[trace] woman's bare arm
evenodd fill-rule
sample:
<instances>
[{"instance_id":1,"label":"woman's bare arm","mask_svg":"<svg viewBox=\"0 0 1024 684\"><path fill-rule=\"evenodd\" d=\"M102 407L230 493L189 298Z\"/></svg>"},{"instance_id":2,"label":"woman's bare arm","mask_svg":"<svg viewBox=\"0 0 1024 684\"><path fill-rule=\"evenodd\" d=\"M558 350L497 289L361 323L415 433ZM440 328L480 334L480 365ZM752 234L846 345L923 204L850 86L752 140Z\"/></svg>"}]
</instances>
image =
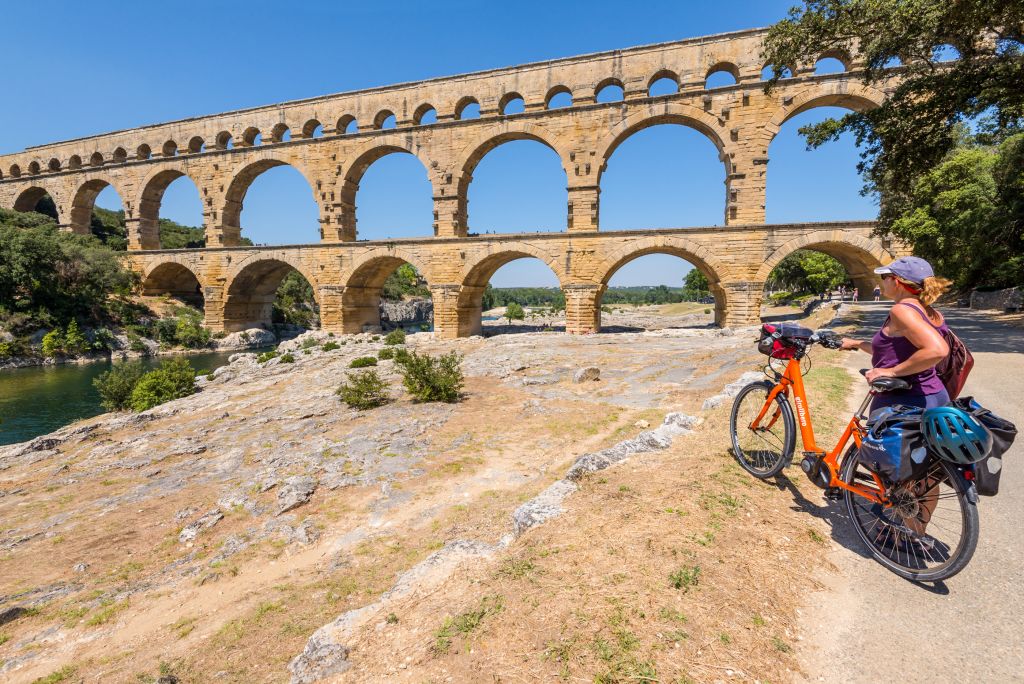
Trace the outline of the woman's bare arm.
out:
<instances>
[{"instance_id":1,"label":"woman's bare arm","mask_svg":"<svg viewBox=\"0 0 1024 684\"><path fill-rule=\"evenodd\" d=\"M890 368L884 369L873 369L874 377L886 376L901 377L924 371L934 366L947 356L949 352L948 346L938 331L915 310L911 310L911 306L893 306L891 313L891 321L895 326L917 349L908 359Z\"/></svg>"}]
</instances>

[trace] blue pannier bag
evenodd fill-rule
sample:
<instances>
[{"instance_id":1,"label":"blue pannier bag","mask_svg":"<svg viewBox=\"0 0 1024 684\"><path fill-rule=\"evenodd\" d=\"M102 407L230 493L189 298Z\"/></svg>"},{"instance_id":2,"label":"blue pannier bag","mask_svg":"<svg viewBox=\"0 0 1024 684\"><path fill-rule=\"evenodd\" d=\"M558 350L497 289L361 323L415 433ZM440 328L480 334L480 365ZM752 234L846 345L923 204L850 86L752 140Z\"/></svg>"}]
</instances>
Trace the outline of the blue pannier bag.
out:
<instances>
[{"instance_id":1,"label":"blue pannier bag","mask_svg":"<svg viewBox=\"0 0 1024 684\"><path fill-rule=\"evenodd\" d=\"M858 458L863 465L892 483L899 483L923 474L928 453L921 428L922 408L897 405L880 409L871 415L867 425L868 431L862 440Z\"/></svg>"}]
</instances>

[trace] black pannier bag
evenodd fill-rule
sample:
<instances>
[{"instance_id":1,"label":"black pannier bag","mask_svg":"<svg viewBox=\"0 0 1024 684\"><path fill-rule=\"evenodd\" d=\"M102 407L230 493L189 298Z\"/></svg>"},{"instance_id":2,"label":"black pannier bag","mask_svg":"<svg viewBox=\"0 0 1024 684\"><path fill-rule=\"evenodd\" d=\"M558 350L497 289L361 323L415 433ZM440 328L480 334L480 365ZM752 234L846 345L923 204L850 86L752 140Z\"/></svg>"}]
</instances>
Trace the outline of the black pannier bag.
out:
<instances>
[{"instance_id":1,"label":"black pannier bag","mask_svg":"<svg viewBox=\"0 0 1024 684\"><path fill-rule=\"evenodd\" d=\"M767 356L778 359L790 359L795 356L797 349L792 344L794 340L806 341L813 335L813 331L805 327L790 323L770 324L766 323L762 325L758 342L758 351Z\"/></svg>"},{"instance_id":2,"label":"black pannier bag","mask_svg":"<svg viewBox=\"0 0 1024 684\"><path fill-rule=\"evenodd\" d=\"M984 459L974 465L975 485L979 495L992 496L998 494L1000 477L1002 472L1002 456L1013 444L1018 431L1013 423L998 416L982 406L972 396L957 398L952 405L970 414L990 432L993 438L992 452Z\"/></svg>"}]
</instances>

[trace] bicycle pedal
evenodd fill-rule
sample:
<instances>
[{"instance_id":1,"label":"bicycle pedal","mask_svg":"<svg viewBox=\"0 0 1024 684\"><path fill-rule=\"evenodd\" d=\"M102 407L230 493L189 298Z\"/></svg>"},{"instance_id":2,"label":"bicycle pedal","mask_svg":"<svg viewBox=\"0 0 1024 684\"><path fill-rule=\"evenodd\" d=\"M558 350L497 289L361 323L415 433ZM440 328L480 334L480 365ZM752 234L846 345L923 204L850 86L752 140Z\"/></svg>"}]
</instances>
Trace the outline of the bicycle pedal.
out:
<instances>
[{"instance_id":1,"label":"bicycle pedal","mask_svg":"<svg viewBox=\"0 0 1024 684\"><path fill-rule=\"evenodd\" d=\"M832 501L838 501L841 499L842 493L841 489L837 487L829 487L825 489L824 495L827 500Z\"/></svg>"}]
</instances>

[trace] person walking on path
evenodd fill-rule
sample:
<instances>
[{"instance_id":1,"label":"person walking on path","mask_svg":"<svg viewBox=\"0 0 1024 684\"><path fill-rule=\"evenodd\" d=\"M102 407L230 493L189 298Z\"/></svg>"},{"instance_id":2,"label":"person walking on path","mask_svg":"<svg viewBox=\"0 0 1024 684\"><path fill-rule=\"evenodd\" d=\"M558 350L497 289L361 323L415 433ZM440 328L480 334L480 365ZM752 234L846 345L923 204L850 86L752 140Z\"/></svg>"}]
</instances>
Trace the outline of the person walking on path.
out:
<instances>
[{"instance_id":1,"label":"person walking on path","mask_svg":"<svg viewBox=\"0 0 1024 684\"><path fill-rule=\"evenodd\" d=\"M843 338L842 349L863 351L872 355L872 367L865 376L868 383L880 377L899 377L910 383L910 388L876 394L872 402L871 411L897 404L929 408L949 404L949 396L934 367L950 353L943 334L948 330L943 316L930 305L952 285L950 281L936 277L930 264L919 257L904 257L874 271L882 277L880 292L895 302L883 324L870 341Z\"/></svg>"},{"instance_id":2,"label":"person walking on path","mask_svg":"<svg viewBox=\"0 0 1024 684\"><path fill-rule=\"evenodd\" d=\"M876 285L873 291L874 302L875 301L876 302L880 301L881 290L879 286Z\"/></svg>"},{"instance_id":3,"label":"person walking on path","mask_svg":"<svg viewBox=\"0 0 1024 684\"><path fill-rule=\"evenodd\" d=\"M855 287L853 290L852 297L852 301L854 302L858 302L859 300L859 288Z\"/></svg>"}]
</instances>

